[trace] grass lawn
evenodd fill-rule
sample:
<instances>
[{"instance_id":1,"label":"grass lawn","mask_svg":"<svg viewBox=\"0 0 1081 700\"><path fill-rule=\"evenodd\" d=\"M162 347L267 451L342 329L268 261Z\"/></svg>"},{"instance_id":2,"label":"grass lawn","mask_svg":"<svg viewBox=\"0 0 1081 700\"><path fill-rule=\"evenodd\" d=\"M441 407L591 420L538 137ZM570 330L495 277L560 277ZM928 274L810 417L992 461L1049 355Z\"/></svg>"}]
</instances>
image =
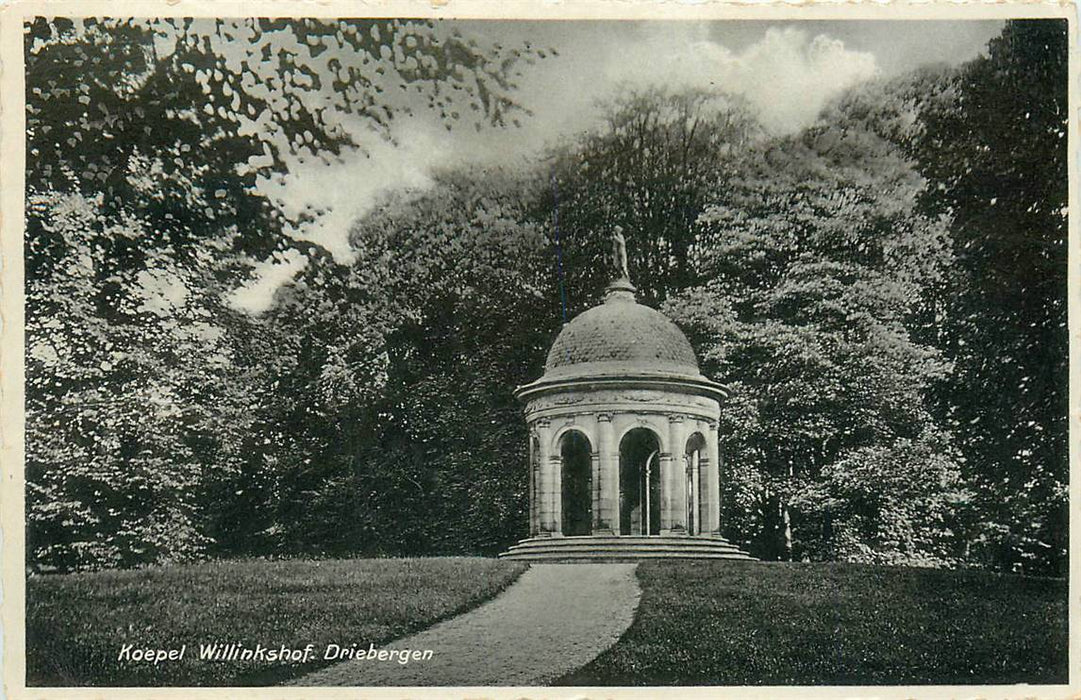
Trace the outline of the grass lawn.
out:
<instances>
[{"instance_id":1,"label":"grass lawn","mask_svg":"<svg viewBox=\"0 0 1081 700\"><path fill-rule=\"evenodd\" d=\"M561 679L556 685L664 685L959 684L1068 683L1068 616L1066 580L960 572L835 564L797 564L705 561L643 563L637 570L643 596L634 622L619 641L589 664Z\"/></svg>"},{"instance_id":2,"label":"grass lawn","mask_svg":"<svg viewBox=\"0 0 1081 700\"><path fill-rule=\"evenodd\" d=\"M239 642L247 647L296 648L314 644L320 658L327 643L364 646L383 643L478 605L510 584L526 567L522 564L479 558L426 558L281 561L235 561L136 570L35 577L27 581L27 684L33 686L127 685L132 686L266 685L279 682L331 663L326 661L304 664L198 660L198 644ZM157 664L117 660L124 644L134 644L136 648L175 649L188 645L183 659Z\"/></svg>"}]
</instances>

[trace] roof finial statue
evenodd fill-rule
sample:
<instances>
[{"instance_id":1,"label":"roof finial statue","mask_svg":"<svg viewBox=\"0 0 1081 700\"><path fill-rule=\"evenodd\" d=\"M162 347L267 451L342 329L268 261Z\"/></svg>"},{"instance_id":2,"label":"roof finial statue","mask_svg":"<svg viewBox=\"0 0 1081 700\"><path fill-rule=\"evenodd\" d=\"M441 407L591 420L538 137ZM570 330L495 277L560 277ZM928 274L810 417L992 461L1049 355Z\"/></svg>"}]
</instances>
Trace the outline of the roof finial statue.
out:
<instances>
[{"instance_id":1,"label":"roof finial statue","mask_svg":"<svg viewBox=\"0 0 1081 700\"><path fill-rule=\"evenodd\" d=\"M621 280L625 280L629 283L629 275L625 239L623 235L621 226L617 225L613 228L612 235L612 263L616 281Z\"/></svg>"}]
</instances>

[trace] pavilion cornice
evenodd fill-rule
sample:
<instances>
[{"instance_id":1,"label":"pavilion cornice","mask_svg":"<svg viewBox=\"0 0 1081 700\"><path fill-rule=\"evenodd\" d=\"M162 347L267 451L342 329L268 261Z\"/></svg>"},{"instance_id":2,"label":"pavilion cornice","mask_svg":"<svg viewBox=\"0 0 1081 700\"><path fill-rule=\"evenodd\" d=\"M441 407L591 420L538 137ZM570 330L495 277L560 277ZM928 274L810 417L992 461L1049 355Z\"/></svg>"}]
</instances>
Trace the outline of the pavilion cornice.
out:
<instances>
[{"instance_id":1,"label":"pavilion cornice","mask_svg":"<svg viewBox=\"0 0 1081 700\"><path fill-rule=\"evenodd\" d=\"M631 373L627 372L615 372L605 375L592 374L588 376L544 377L532 383L518 387L513 394L519 401L527 402L548 395L570 392L622 389L641 389L695 395L711 398L720 402L729 396L728 387L698 375L680 375L664 372L652 372L644 371Z\"/></svg>"}]
</instances>

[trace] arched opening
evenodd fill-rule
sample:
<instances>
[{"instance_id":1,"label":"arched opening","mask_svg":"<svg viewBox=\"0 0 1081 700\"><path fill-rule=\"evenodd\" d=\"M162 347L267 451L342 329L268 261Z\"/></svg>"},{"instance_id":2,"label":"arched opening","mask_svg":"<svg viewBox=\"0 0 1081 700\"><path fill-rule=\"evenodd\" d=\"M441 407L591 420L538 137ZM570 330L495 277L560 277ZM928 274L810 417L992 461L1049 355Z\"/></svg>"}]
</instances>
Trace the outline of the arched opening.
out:
<instances>
[{"instance_id":1,"label":"arched opening","mask_svg":"<svg viewBox=\"0 0 1081 700\"><path fill-rule=\"evenodd\" d=\"M651 430L644 428L634 428L621 439L619 450L620 466L620 534L627 535L660 534L660 495L659 440Z\"/></svg>"},{"instance_id":2,"label":"arched opening","mask_svg":"<svg viewBox=\"0 0 1081 700\"><path fill-rule=\"evenodd\" d=\"M591 535L592 530L592 471L591 448L589 441L581 432L569 431L560 440L562 471L561 485L562 509L562 533L567 536Z\"/></svg>"},{"instance_id":3,"label":"arched opening","mask_svg":"<svg viewBox=\"0 0 1081 700\"><path fill-rule=\"evenodd\" d=\"M687 533L692 535L701 533L703 518L702 500L700 496L700 489L705 483L702 472L703 456L705 445L705 440L701 433L696 432L689 437L684 454L686 499L687 509L686 517L687 521Z\"/></svg>"}]
</instances>

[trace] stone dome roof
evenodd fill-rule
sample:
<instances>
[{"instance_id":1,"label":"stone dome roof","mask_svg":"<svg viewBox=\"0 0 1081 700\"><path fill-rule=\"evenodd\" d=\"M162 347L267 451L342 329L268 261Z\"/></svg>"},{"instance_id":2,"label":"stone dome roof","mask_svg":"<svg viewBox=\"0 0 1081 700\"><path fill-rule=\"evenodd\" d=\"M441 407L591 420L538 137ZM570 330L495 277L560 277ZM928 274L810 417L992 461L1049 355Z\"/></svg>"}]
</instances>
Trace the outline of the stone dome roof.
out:
<instances>
[{"instance_id":1,"label":"stone dome roof","mask_svg":"<svg viewBox=\"0 0 1081 700\"><path fill-rule=\"evenodd\" d=\"M586 310L564 326L548 352L545 376L616 371L660 371L686 375L700 376L695 355L685 335L670 319L654 309L637 303L632 292L626 289L610 288L604 303Z\"/></svg>"}]
</instances>

